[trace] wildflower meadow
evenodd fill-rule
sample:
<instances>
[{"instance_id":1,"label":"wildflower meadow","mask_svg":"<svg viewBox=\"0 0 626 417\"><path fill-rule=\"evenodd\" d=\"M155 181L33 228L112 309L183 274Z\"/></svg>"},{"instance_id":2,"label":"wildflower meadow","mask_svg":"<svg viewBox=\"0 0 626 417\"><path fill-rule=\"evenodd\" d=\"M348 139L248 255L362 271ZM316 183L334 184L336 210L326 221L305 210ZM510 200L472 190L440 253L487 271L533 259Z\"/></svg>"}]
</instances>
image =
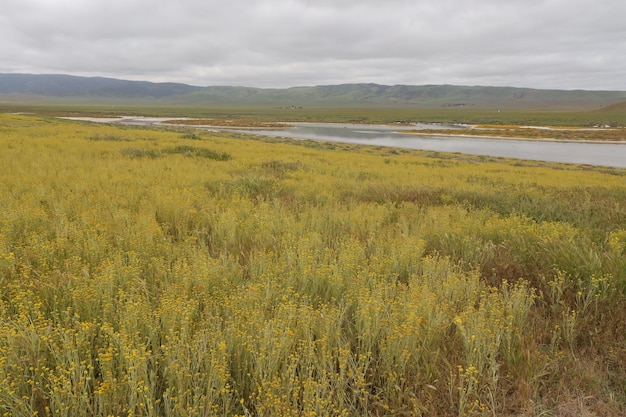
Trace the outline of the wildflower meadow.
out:
<instances>
[{"instance_id":1,"label":"wildflower meadow","mask_svg":"<svg viewBox=\"0 0 626 417\"><path fill-rule=\"evenodd\" d=\"M507 416L626 415L626 174L625 170L238 135L230 133L100 125L35 116L1 114L0 119L0 416L90 416Z\"/></svg>"}]
</instances>

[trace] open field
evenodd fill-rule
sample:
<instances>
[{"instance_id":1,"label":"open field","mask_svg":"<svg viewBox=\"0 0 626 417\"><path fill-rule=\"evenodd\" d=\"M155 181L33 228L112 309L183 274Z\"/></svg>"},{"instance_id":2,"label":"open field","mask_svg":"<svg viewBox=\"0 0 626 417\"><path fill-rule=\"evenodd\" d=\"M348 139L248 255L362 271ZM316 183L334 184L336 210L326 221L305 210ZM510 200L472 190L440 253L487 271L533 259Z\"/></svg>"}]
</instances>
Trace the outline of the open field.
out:
<instances>
[{"instance_id":1,"label":"open field","mask_svg":"<svg viewBox=\"0 0 626 417\"><path fill-rule=\"evenodd\" d=\"M51 116L129 116L182 117L234 120L242 127L242 122L258 123L285 122L336 122L393 124L397 123L406 124L422 122L429 123L463 123L472 124L590 127L608 125L614 127L626 127L626 106L622 103L594 110L513 110L458 108L310 108L297 109L266 107L208 107L105 105L100 104L88 105L29 103L0 103L0 112L27 112Z\"/></svg>"},{"instance_id":2,"label":"open field","mask_svg":"<svg viewBox=\"0 0 626 417\"><path fill-rule=\"evenodd\" d=\"M204 107L108 105L25 103L0 103L0 112L22 112L50 116L114 117L125 116L172 117L171 124L208 125L223 127L243 127L262 128L281 127L290 122L321 122L408 125L418 123L441 123L475 125L463 131L456 129L448 131L439 129L432 131L420 129L416 134L442 134L514 138L601 141L626 141L626 103L619 103L594 110L511 110L460 108L419 109L397 108L310 108L236 107Z\"/></svg>"},{"instance_id":3,"label":"open field","mask_svg":"<svg viewBox=\"0 0 626 417\"><path fill-rule=\"evenodd\" d=\"M156 129L88 124L27 115L0 115L0 415L9 416L515 416L626 416L626 170L504 160L492 158L257 137L174 128ZM271 121L273 116L244 110L230 115ZM570 114L550 117L550 124L573 126ZM368 121L383 122L393 115L368 113ZM198 109L194 117L216 117L211 111ZM358 114L346 111L332 117L345 120ZM539 124L525 112L523 124ZM156 112L150 115L183 116Z\"/></svg>"}]
</instances>

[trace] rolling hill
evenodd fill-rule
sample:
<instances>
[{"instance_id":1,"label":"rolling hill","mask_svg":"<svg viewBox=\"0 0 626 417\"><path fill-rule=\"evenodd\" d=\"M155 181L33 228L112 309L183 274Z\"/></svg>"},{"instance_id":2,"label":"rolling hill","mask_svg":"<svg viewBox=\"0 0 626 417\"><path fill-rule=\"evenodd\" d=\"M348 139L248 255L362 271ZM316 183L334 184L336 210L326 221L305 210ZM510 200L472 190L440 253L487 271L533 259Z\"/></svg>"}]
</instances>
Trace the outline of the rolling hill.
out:
<instances>
[{"instance_id":1,"label":"rolling hill","mask_svg":"<svg viewBox=\"0 0 626 417\"><path fill-rule=\"evenodd\" d=\"M537 108L592 109L626 101L626 91L545 90L525 88L439 85L407 85L349 84L284 88L263 88L224 86L201 87L177 83L155 83L143 81L131 81L100 77L84 77L60 75L0 74L0 101L30 101L63 102L67 101L89 103L108 102L210 106L276 106L331 107L416 107L421 108L448 107L505 108Z\"/></svg>"},{"instance_id":2,"label":"rolling hill","mask_svg":"<svg viewBox=\"0 0 626 417\"><path fill-rule=\"evenodd\" d=\"M30 94L35 96L52 97L104 97L127 98L147 98L160 99L173 96L183 95L194 91L198 88L184 84L168 83L155 83L140 81L130 81L99 77L81 77L66 75L41 75L19 74L0 74L0 94Z\"/></svg>"}]
</instances>

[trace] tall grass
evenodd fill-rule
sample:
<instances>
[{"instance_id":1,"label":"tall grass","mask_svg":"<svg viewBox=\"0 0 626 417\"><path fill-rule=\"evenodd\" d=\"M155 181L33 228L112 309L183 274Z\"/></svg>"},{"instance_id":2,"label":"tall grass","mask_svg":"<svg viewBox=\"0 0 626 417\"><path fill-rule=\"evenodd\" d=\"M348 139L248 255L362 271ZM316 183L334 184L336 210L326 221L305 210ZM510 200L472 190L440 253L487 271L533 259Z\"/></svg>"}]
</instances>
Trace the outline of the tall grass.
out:
<instances>
[{"instance_id":1,"label":"tall grass","mask_svg":"<svg viewBox=\"0 0 626 417\"><path fill-rule=\"evenodd\" d=\"M177 132L95 126L2 114L0 130L0 414L8 416L212 416L551 415L568 410L576 414L623 415L626 410L626 341L623 331L626 285L626 177L622 171L604 172L568 166L476 161L411 152L393 155L384 150L341 145L334 150L314 149L298 143L269 143L251 138L199 136L193 147ZM135 149L157 157L136 157L126 150Z\"/></svg>"}]
</instances>

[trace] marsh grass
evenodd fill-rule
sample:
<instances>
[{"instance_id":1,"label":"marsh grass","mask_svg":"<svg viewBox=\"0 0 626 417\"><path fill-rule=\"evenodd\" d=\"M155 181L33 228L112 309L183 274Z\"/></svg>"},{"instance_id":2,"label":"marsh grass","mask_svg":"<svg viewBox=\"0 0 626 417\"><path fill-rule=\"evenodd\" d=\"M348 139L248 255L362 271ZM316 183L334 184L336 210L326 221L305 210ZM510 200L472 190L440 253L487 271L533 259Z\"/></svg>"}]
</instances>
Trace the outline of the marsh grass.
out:
<instances>
[{"instance_id":1,"label":"marsh grass","mask_svg":"<svg viewBox=\"0 0 626 417\"><path fill-rule=\"evenodd\" d=\"M323 416L557 415L565 409L581 415L623 415L626 410L626 347L622 323L626 313L626 186L622 172L503 161L418 152L391 154L386 150L344 145L331 150L295 142L229 135L214 137L203 134L195 147L177 131L133 129L49 121L27 116L1 115L0 120L0 318L0 414L8 416ZM117 140L83 140L101 135L128 136L135 146Z\"/></svg>"}]
</instances>

